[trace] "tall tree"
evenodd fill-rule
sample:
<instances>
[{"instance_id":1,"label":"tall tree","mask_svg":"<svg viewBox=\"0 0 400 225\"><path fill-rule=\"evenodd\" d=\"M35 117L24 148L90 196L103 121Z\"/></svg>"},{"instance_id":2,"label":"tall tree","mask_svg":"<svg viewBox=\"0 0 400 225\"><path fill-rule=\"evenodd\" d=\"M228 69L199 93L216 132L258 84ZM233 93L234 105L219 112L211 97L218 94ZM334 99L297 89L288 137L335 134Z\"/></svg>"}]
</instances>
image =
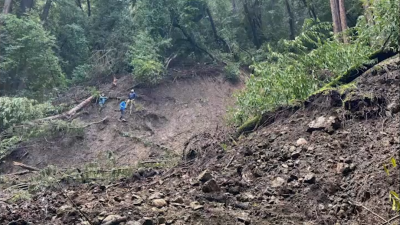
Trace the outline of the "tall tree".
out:
<instances>
[{"instance_id":1,"label":"tall tree","mask_svg":"<svg viewBox=\"0 0 400 225\"><path fill-rule=\"evenodd\" d=\"M289 25L290 33L289 37L292 41L293 40L295 39L294 22L294 16L292 11L291 8L289 1L290 0L285 0L285 3L286 7L289 17Z\"/></svg>"},{"instance_id":2,"label":"tall tree","mask_svg":"<svg viewBox=\"0 0 400 225\"><path fill-rule=\"evenodd\" d=\"M332 17L334 33L337 34L340 32L341 32L341 26L340 17L339 8L337 0L330 0L330 4Z\"/></svg>"},{"instance_id":3,"label":"tall tree","mask_svg":"<svg viewBox=\"0 0 400 225\"><path fill-rule=\"evenodd\" d=\"M8 14L10 11L11 10L12 0L5 0L3 10L3 14Z\"/></svg>"},{"instance_id":4,"label":"tall tree","mask_svg":"<svg viewBox=\"0 0 400 225\"><path fill-rule=\"evenodd\" d=\"M90 17L91 15L91 5L90 0L87 0L88 16Z\"/></svg>"},{"instance_id":5,"label":"tall tree","mask_svg":"<svg viewBox=\"0 0 400 225\"><path fill-rule=\"evenodd\" d=\"M335 35L345 31L347 28L346 12L345 9L344 0L330 0L330 3L332 16L334 31ZM343 41L343 42L347 43L348 42L347 37L344 33L340 34L340 35Z\"/></svg>"},{"instance_id":6,"label":"tall tree","mask_svg":"<svg viewBox=\"0 0 400 225\"><path fill-rule=\"evenodd\" d=\"M34 4L34 0L21 0L20 2L20 6L21 12L22 14L26 13L27 9L29 9L29 10L33 8Z\"/></svg>"},{"instance_id":7,"label":"tall tree","mask_svg":"<svg viewBox=\"0 0 400 225\"><path fill-rule=\"evenodd\" d=\"M43 23L44 25L47 21L47 20L49 13L52 1L53 0L46 0L46 2L44 6L43 11L40 18L41 18L41 20Z\"/></svg>"},{"instance_id":8,"label":"tall tree","mask_svg":"<svg viewBox=\"0 0 400 225\"><path fill-rule=\"evenodd\" d=\"M341 25L341 30L344 43L347 43L348 41L347 35L344 33L347 29L347 25L346 12L345 7L344 0L338 0L339 10Z\"/></svg>"}]
</instances>

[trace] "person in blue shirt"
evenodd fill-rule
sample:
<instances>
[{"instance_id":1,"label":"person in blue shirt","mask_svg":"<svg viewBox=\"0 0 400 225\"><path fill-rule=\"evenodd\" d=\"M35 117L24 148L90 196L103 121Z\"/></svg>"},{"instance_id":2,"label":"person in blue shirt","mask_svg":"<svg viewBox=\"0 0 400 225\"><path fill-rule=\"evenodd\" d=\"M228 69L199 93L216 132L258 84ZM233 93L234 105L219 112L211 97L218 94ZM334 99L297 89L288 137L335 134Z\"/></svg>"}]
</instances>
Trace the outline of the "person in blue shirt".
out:
<instances>
[{"instance_id":1,"label":"person in blue shirt","mask_svg":"<svg viewBox=\"0 0 400 225\"><path fill-rule=\"evenodd\" d=\"M130 105L130 115L132 112L132 106L134 105L134 101L136 97L136 93L135 93L134 89L132 89L128 97L128 99L127 104Z\"/></svg>"},{"instance_id":2,"label":"person in blue shirt","mask_svg":"<svg viewBox=\"0 0 400 225\"><path fill-rule=\"evenodd\" d=\"M102 110L105 103L108 98L106 97L105 97L104 93L102 93L99 98L100 112Z\"/></svg>"},{"instance_id":3,"label":"person in blue shirt","mask_svg":"<svg viewBox=\"0 0 400 225\"><path fill-rule=\"evenodd\" d=\"M125 119L123 119L123 116L126 109L126 101L123 99L120 104L120 109L121 115L119 119L120 121L122 121L120 120L125 121Z\"/></svg>"}]
</instances>

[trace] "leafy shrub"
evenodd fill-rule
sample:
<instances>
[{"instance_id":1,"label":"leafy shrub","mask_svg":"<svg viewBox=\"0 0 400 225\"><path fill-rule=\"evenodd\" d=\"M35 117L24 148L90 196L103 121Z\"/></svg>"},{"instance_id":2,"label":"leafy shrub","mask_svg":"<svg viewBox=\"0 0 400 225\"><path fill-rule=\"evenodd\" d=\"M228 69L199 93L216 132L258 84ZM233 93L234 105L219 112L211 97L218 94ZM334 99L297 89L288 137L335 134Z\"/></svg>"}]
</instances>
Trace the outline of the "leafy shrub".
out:
<instances>
[{"instance_id":1,"label":"leafy shrub","mask_svg":"<svg viewBox=\"0 0 400 225\"><path fill-rule=\"evenodd\" d=\"M240 72L239 68L239 64L230 62L225 66L224 70L226 79L232 82L237 82L239 80Z\"/></svg>"},{"instance_id":2,"label":"leafy shrub","mask_svg":"<svg viewBox=\"0 0 400 225\"><path fill-rule=\"evenodd\" d=\"M73 70L72 75L72 83L80 83L86 81L91 78L90 74L92 69L92 65L88 64L85 64L83 65L78 66Z\"/></svg>"},{"instance_id":3,"label":"leafy shrub","mask_svg":"<svg viewBox=\"0 0 400 225\"><path fill-rule=\"evenodd\" d=\"M166 41L156 42L148 32L140 32L136 37L134 43L129 51L128 56L131 60L130 64L133 66L133 74L134 78L141 82L153 84L156 84L162 79L164 71L164 66L161 62L162 57L159 53L161 47L169 43Z\"/></svg>"},{"instance_id":4,"label":"leafy shrub","mask_svg":"<svg viewBox=\"0 0 400 225\"><path fill-rule=\"evenodd\" d=\"M38 102L34 100L26 98L18 98L4 97L0 97L0 132L12 126L26 121L44 117L47 114L54 111L55 109L50 103L46 103L38 104Z\"/></svg>"},{"instance_id":5,"label":"leafy shrub","mask_svg":"<svg viewBox=\"0 0 400 225\"><path fill-rule=\"evenodd\" d=\"M342 74L352 67L359 67L369 62L368 56L373 51L368 45L362 45L358 43L346 44L341 43L335 40L328 40L314 29L309 28L304 31L293 41L285 41L279 46L278 50L284 52L276 52L269 46L266 47L267 53L262 57L266 58L263 62L252 64L255 72L246 83L246 89L236 95L238 108L233 113L234 120L238 123L242 123L249 118L255 115L258 115L282 105L286 105L296 100L304 100L311 94L321 87L322 83L331 81L334 77ZM331 76L321 79L320 75L321 71L328 71Z\"/></svg>"}]
</instances>

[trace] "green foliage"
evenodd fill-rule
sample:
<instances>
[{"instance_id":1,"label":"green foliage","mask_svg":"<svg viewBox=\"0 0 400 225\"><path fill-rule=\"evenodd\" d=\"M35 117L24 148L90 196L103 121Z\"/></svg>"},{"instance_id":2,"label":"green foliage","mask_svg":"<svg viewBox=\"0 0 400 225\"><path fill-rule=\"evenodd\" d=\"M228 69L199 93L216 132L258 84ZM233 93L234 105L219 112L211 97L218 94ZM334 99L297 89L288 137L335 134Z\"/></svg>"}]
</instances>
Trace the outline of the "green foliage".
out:
<instances>
[{"instance_id":1,"label":"green foliage","mask_svg":"<svg viewBox=\"0 0 400 225\"><path fill-rule=\"evenodd\" d=\"M296 100L304 100L325 84L341 76L351 69L355 70L371 63L370 55L387 43L386 48L397 49L398 45L389 35L398 35L399 29L398 18L389 7L398 8L393 1L373 1L374 13L374 28L370 30L366 29L365 19L360 19L356 27L348 31L347 35L351 35L353 30L357 31L357 36L351 36L349 45L330 38L329 31L332 27L328 24L316 22L311 20L305 20L303 30L295 40L281 40L274 49L268 45L264 45L257 55L256 62L252 65L254 73L247 82L245 91L236 94L238 108L231 114L238 125L254 115L259 115L283 105L287 105Z\"/></svg>"},{"instance_id":2,"label":"green foliage","mask_svg":"<svg viewBox=\"0 0 400 225\"><path fill-rule=\"evenodd\" d=\"M93 68L93 66L89 64L84 64L76 67L74 69L72 73L72 83L76 84L89 80L91 77L91 72Z\"/></svg>"},{"instance_id":3,"label":"green foliage","mask_svg":"<svg viewBox=\"0 0 400 225\"><path fill-rule=\"evenodd\" d=\"M234 83L238 81L240 77L239 63L234 63L230 62L225 66L224 70L226 79Z\"/></svg>"},{"instance_id":4,"label":"green foliage","mask_svg":"<svg viewBox=\"0 0 400 225\"><path fill-rule=\"evenodd\" d=\"M400 199L398 194L394 191L390 191L389 194L389 200L391 201L392 205L392 210L397 211L397 212L400 211ZM397 167L396 159L392 157L390 160L391 165L393 169ZM385 164L384 163L383 167L388 176L390 175L389 169L387 165Z\"/></svg>"},{"instance_id":5,"label":"green foliage","mask_svg":"<svg viewBox=\"0 0 400 225\"><path fill-rule=\"evenodd\" d=\"M5 22L1 27L0 33L2 34L0 47L2 54L0 65L1 72L0 85L1 89L13 93L22 87L28 92L35 94L36 97L43 98L44 91L55 87L64 86L65 79L57 58L53 51L56 46L54 37L44 30L39 21L32 16L25 16L19 19L14 15L2 15L1 19Z\"/></svg>"},{"instance_id":6,"label":"green foliage","mask_svg":"<svg viewBox=\"0 0 400 225\"><path fill-rule=\"evenodd\" d=\"M134 68L133 73L134 78L139 82L149 83L152 84L156 84L162 79L164 71L164 67L161 61L161 57L159 53L160 49L169 44L168 40L161 42L157 42L152 39L151 35L147 32L140 32L135 38L134 44L131 47L128 56L131 60L131 64Z\"/></svg>"},{"instance_id":7,"label":"green foliage","mask_svg":"<svg viewBox=\"0 0 400 225\"><path fill-rule=\"evenodd\" d=\"M373 20L367 21L367 16L361 16L358 21L358 24L355 29L358 35L357 42L370 45L375 49L381 49L379 48L390 49L400 51L399 43L400 31L400 17L398 16L399 10L399 1L397 0L380 1L366 0L362 0L364 4L368 2L370 6L364 14L368 14L373 15Z\"/></svg>"},{"instance_id":8,"label":"green foliage","mask_svg":"<svg viewBox=\"0 0 400 225\"><path fill-rule=\"evenodd\" d=\"M54 112L55 108L49 103L44 103L40 104L35 100L23 98L0 97L0 132L20 123L38 118L42 118L50 112Z\"/></svg>"}]
</instances>

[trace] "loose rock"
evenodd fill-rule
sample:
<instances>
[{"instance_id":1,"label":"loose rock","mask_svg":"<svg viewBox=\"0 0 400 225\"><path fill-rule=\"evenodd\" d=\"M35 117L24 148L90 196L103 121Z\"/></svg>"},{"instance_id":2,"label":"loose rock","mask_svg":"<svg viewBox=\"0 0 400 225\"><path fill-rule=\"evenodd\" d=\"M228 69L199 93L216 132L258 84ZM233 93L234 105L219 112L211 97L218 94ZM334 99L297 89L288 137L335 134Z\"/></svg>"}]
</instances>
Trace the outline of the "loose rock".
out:
<instances>
[{"instance_id":1,"label":"loose rock","mask_svg":"<svg viewBox=\"0 0 400 225\"><path fill-rule=\"evenodd\" d=\"M167 202L163 199L154 199L152 202L152 204L156 207L160 208L166 206L167 204Z\"/></svg>"},{"instance_id":2,"label":"loose rock","mask_svg":"<svg viewBox=\"0 0 400 225\"><path fill-rule=\"evenodd\" d=\"M198 210L204 208L198 201L195 201L190 203L190 207L194 210Z\"/></svg>"},{"instance_id":3,"label":"loose rock","mask_svg":"<svg viewBox=\"0 0 400 225\"><path fill-rule=\"evenodd\" d=\"M304 182L307 183L311 184L315 183L315 181L316 179L314 174L312 173L308 174L304 177Z\"/></svg>"},{"instance_id":4,"label":"loose rock","mask_svg":"<svg viewBox=\"0 0 400 225\"><path fill-rule=\"evenodd\" d=\"M205 182L206 182L212 179L213 178L211 174L208 170L203 171L198 177L198 180L204 183Z\"/></svg>"},{"instance_id":5,"label":"loose rock","mask_svg":"<svg viewBox=\"0 0 400 225\"><path fill-rule=\"evenodd\" d=\"M207 181L203 186L202 188L203 192L207 193L220 191L220 189L217 183L214 179L210 179L212 180Z\"/></svg>"},{"instance_id":6,"label":"loose rock","mask_svg":"<svg viewBox=\"0 0 400 225\"><path fill-rule=\"evenodd\" d=\"M283 186L285 184L285 180L283 178L279 177L275 178L271 183L271 187L274 187L275 188Z\"/></svg>"}]
</instances>

